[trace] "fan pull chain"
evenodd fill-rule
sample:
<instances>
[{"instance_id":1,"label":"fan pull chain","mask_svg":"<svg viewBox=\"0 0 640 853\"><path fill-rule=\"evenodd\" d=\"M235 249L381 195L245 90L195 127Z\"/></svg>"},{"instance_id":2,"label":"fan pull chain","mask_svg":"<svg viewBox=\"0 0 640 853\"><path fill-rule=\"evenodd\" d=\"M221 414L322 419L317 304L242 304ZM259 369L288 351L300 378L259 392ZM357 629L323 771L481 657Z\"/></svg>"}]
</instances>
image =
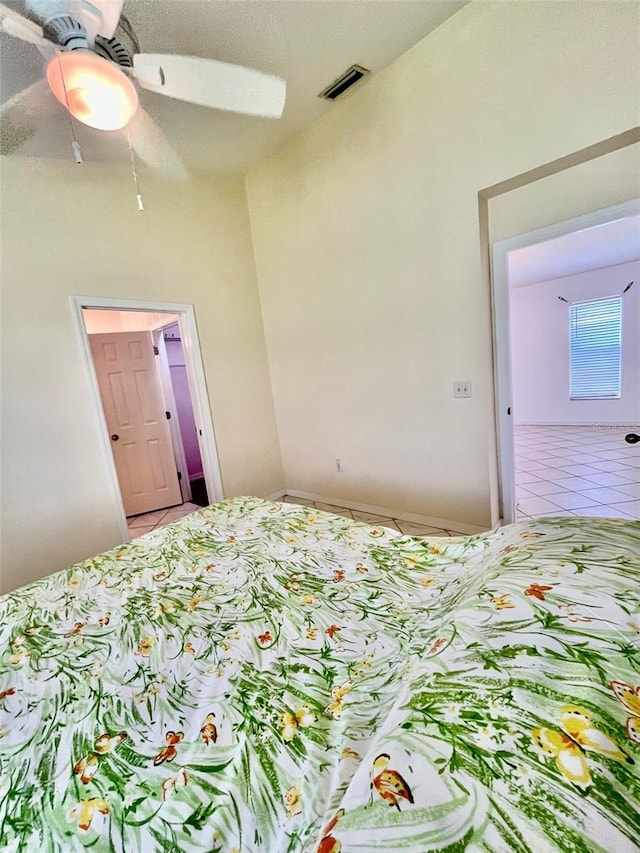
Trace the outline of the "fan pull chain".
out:
<instances>
[{"instance_id":1,"label":"fan pull chain","mask_svg":"<svg viewBox=\"0 0 640 853\"><path fill-rule=\"evenodd\" d=\"M72 139L71 145L76 164L80 165L84 163L80 146L80 145L76 137L72 116L70 111L66 83L60 59L60 53L58 53L57 58L64 91L65 101Z\"/></svg>"},{"instance_id":2,"label":"fan pull chain","mask_svg":"<svg viewBox=\"0 0 640 853\"><path fill-rule=\"evenodd\" d=\"M127 138L131 162L132 168L132 172L136 189L136 195L138 207L138 211L140 212L144 211L144 206L142 196L140 190L138 177L135 164L135 158L130 136L129 130L127 127Z\"/></svg>"}]
</instances>

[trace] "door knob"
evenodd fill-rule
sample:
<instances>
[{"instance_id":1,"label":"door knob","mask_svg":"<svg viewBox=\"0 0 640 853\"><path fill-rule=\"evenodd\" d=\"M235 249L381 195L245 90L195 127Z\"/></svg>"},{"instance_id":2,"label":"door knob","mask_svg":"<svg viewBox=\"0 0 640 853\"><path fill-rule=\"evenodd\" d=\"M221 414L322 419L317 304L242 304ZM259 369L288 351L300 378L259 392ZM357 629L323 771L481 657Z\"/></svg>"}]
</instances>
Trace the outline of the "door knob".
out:
<instances>
[{"instance_id":1,"label":"door knob","mask_svg":"<svg viewBox=\"0 0 640 853\"><path fill-rule=\"evenodd\" d=\"M119 440L119 435L117 434L112 434L111 436L111 440L114 441L114 442Z\"/></svg>"},{"instance_id":2,"label":"door knob","mask_svg":"<svg viewBox=\"0 0 640 853\"><path fill-rule=\"evenodd\" d=\"M630 433L625 436L625 441L630 444L634 444L640 442L640 435L639 435L635 433Z\"/></svg>"}]
</instances>

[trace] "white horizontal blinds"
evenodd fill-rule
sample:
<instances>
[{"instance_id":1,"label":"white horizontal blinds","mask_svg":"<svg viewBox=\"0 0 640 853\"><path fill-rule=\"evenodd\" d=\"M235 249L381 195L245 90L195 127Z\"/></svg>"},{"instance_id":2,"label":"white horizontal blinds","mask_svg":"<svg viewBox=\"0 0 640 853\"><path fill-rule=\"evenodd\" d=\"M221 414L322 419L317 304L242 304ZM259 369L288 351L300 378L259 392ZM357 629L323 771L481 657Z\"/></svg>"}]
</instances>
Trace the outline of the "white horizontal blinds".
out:
<instances>
[{"instance_id":1,"label":"white horizontal blinds","mask_svg":"<svg viewBox=\"0 0 640 853\"><path fill-rule=\"evenodd\" d=\"M620 297L572 304L570 308L570 399L608 399L620 397L621 389L621 335L622 301Z\"/></svg>"}]
</instances>

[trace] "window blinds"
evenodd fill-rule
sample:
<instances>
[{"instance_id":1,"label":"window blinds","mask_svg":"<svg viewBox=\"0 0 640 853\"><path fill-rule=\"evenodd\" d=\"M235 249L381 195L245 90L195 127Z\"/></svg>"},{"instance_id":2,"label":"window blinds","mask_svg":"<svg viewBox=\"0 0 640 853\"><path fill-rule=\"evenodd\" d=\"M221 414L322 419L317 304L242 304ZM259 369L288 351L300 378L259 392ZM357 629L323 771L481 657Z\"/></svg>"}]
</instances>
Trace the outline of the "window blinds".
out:
<instances>
[{"instance_id":1,"label":"window blinds","mask_svg":"<svg viewBox=\"0 0 640 853\"><path fill-rule=\"evenodd\" d=\"M572 304L570 308L570 399L610 399L619 397L621 390L621 336L622 302L620 297Z\"/></svg>"}]
</instances>

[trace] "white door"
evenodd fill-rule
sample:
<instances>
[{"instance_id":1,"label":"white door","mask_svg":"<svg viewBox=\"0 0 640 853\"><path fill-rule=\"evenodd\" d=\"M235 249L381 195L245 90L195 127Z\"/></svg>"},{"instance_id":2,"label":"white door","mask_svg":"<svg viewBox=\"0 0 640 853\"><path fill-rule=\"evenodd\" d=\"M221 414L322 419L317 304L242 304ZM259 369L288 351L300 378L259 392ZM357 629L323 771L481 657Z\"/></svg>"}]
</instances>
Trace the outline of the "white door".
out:
<instances>
[{"instance_id":1,"label":"white door","mask_svg":"<svg viewBox=\"0 0 640 853\"><path fill-rule=\"evenodd\" d=\"M120 333L90 335L89 338L126 516L147 512L181 503L182 499L175 463L169 428L156 363L151 332L126 332Z\"/></svg>"}]
</instances>

